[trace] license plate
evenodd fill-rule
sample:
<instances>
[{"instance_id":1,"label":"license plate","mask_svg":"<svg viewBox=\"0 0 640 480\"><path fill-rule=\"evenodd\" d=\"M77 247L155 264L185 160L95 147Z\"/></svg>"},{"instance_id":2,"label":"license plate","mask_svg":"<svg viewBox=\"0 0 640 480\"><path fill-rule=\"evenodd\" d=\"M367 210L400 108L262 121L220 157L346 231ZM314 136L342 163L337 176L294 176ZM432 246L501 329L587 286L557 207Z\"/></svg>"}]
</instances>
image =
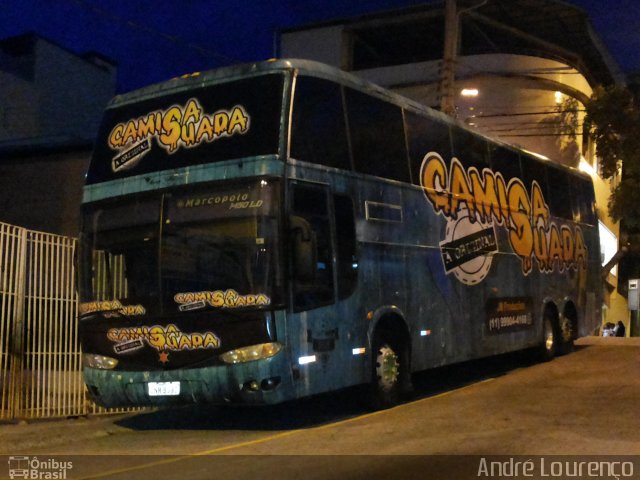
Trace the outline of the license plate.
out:
<instances>
[{"instance_id":1,"label":"license plate","mask_svg":"<svg viewBox=\"0 0 640 480\"><path fill-rule=\"evenodd\" d=\"M174 396L180 394L180 382L148 382L148 392L149 396Z\"/></svg>"}]
</instances>

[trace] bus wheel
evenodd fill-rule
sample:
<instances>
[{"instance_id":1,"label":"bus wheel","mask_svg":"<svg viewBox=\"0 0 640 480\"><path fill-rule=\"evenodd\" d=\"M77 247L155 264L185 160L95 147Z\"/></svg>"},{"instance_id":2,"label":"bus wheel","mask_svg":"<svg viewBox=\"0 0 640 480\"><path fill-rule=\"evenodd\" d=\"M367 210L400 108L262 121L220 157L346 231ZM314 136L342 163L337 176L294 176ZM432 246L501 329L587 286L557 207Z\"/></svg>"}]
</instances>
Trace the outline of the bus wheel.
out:
<instances>
[{"instance_id":1,"label":"bus wheel","mask_svg":"<svg viewBox=\"0 0 640 480\"><path fill-rule=\"evenodd\" d=\"M540 351L540 356L542 361L549 361L554 358L558 349L558 336L557 336L553 318L549 314L545 314L543 321L543 342Z\"/></svg>"},{"instance_id":2,"label":"bus wheel","mask_svg":"<svg viewBox=\"0 0 640 480\"><path fill-rule=\"evenodd\" d=\"M563 315L560 320L560 327L561 339L560 354L567 354L572 352L574 348L574 324L571 319Z\"/></svg>"},{"instance_id":3,"label":"bus wheel","mask_svg":"<svg viewBox=\"0 0 640 480\"><path fill-rule=\"evenodd\" d=\"M392 407L400 402L402 394L403 379L407 374L406 352L404 352L401 342L388 340L386 336L376 333L374 339L372 379L371 388L371 405L373 409L378 410Z\"/></svg>"}]
</instances>

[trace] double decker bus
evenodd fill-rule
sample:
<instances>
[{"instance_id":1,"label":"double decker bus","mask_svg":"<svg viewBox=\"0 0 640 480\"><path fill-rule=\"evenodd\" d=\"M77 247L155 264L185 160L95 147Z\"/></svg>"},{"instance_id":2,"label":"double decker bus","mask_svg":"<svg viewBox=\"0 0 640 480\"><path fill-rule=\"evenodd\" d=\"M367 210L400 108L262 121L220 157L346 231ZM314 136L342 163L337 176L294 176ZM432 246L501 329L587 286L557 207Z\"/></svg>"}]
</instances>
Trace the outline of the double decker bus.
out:
<instances>
[{"instance_id":1,"label":"double decker bus","mask_svg":"<svg viewBox=\"0 0 640 480\"><path fill-rule=\"evenodd\" d=\"M271 404L360 384L369 384L373 407L384 408L395 404L411 387L412 372L521 349L536 348L547 359L570 349L576 337L590 333L598 323L601 303L600 255L593 187L588 176L475 133L440 113L331 67L304 60L277 60L195 74L116 97L107 108L86 179L78 257L81 337L84 379L93 398L105 407L199 403Z\"/></svg>"}]
</instances>

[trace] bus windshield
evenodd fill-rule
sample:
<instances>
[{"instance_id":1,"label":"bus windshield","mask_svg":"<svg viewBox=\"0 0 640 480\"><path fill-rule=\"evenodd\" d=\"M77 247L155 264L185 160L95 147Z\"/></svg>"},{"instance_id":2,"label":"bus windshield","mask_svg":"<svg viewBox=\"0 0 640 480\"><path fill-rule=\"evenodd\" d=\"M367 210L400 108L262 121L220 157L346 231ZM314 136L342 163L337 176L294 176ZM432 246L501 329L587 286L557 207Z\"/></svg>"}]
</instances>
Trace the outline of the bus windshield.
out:
<instances>
[{"instance_id":1,"label":"bus windshield","mask_svg":"<svg viewBox=\"0 0 640 480\"><path fill-rule=\"evenodd\" d=\"M278 226L279 184L275 181L262 179L249 184L220 187L213 186L146 197L116 204L87 207L84 214L83 232L80 244L81 265L80 280L81 314L109 311L128 315L172 315L210 308L222 309L265 308L281 302L281 276L280 272Z\"/></svg>"}]
</instances>

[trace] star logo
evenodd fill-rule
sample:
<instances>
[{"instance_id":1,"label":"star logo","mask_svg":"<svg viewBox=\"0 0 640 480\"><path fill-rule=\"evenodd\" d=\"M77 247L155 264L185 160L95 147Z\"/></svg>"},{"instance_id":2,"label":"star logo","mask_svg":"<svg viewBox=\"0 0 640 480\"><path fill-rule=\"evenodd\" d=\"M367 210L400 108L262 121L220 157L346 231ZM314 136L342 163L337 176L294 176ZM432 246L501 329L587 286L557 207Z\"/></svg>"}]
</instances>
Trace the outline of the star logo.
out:
<instances>
[{"instance_id":1,"label":"star logo","mask_svg":"<svg viewBox=\"0 0 640 480\"><path fill-rule=\"evenodd\" d=\"M169 361L169 353L164 351L159 354L159 361L164 364L168 363Z\"/></svg>"}]
</instances>

